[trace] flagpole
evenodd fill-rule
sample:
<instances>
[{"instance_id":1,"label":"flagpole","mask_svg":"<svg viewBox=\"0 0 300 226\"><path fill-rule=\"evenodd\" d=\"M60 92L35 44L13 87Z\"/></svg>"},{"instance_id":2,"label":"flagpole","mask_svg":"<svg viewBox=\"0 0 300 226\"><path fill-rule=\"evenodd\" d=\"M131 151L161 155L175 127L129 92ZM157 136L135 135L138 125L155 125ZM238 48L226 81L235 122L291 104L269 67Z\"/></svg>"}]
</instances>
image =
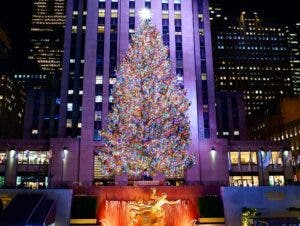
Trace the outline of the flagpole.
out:
<instances>
[{"instance_id":1,"label":"flagpole","mask_svg":"<svg viewBox=\"0 0 300 226\"><path fill-rule=\"evenodd\" d=\"M284 148L281 148L280 152L282 163L282 167L284 179L284 186L286 183L286 178L285 167L285 163L284 150L283 152Z\"/></svg>"},{"instance_id":2,"label":"flagpole","mask_svg":"<svg viewBox=\"0 0 300 226\"><path fill-rule=\"evenodd\" d=\"M249 157L250 171L252 174L252 168L253 170L252 166L253 160L252 155L251 148L249 148ZM254 185L253 175L251 176L252 186Z\"/></svg>"},{"instance_id":3,"label":"flagpole","mask_svg":"<svg viewBox=\"0 0 300 226\"><path fill-rule=\"evenodd\" d=\"M275 166L273 165L275 165L272 153L271 147L269 147L269 151L271 152L271 158L272 164L273 174L275 171Z\"/></svg>"},{"instance_id":4,"label":"flagpole","mask_svg":"<svg viewBox=\"0 0 300 226\"><path fill-rule=\"evenodd\" d=\"M238 159L240 170L241 176L242 186L244 186L243 179L243 172L242 167L241 154L241 150L239 146L238 150L239 148L239 154Z\"/></svg>"},{"instance_id":5,"label":"flagpole","mask_svg":"<svg viewBox=\"0 0 300 226\"><path fill-rule=\"evenodd\" d=\"M264 186L264 171L263 166L262 155L261 151L262 153L262 149L260 147L259 152L260 163L262 174L262 186Z\"/></svg>"}]
</instances>

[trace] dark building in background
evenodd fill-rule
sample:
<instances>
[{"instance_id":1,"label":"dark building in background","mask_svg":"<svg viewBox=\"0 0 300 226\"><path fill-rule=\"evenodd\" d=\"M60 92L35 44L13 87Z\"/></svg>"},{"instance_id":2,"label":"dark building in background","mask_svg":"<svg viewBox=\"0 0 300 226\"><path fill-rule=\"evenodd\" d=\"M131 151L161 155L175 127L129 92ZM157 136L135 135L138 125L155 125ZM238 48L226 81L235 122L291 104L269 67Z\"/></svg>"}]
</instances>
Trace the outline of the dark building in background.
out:
<instances>
[{"instance_id":1,"label":"dark building in background","mask_svg":"<svg viewBox=\"0 0 300 226\"><path fill-rule=\"evenodd\" d=\"M248 136L246 121L246 114L243 96L242 92L237 92L233 91L229 92L216 92L216 103L217 125L217 134L218 138L226 138L232 140L247 140Z\"/></svg>"},{"instance_id":2,"label":"dark building in background","mask_svg":"<svg viewBox=\"0 0 300 226\"><path fill-rule=\"evenodd\" d=\"M228 18L221 15L222 11L215 8L211 8L212 29L214 57L214 63L215 83L217 91L240 91L243 93L247 114L249 115L254 111L263 108L263 106L272 100L284 95L288 95L292 93L292 78L290 70L290 59L287 35L285 29L265 23L255 12L251 13L242 12L239 18Z\"/></svg>"},{"instance_id":3,"label":"dark building in background","mask_svg":"<svg viewBox=\"0 0 300 226\"><path fill-rule=\"evenodd\" d=\"M285 143L286 145L291 147L291 149L295 155L300 154L300 95L293 97L283 98L269 106L265 110L261 111L257 111L254 115L253 120L250 121L250 133L251 137L257 140L263 139Z\"/></svg>"},{"instance_id":4,"label":"dark building in background","mask_svg":"<svg viewBox=\"0 0 300 226\"><path fill-rule=\"evenodd\" d=\"M255 112L253 117L249 124L250 128L250 136L254 139L259 140L263 139L268 140L275 142L279 142L290 148L291 152L291 164L295 175L294 180L300 182L300 96L289 97L283 98L275 102L262 111L262 110Z\"/></svg>"},{"instance_id":5,"label":"dark building in background","mask_svg":"<svg viewBox=\"0 0 300 226\"><path fill-rule=\"evenodd\" d=\"M50 78L61 71L61 63L63 48L63 37L65 21L65 0L34 0L33 3L32 16L30 32L30 47L29 52L28 59L36 62L40 66L41 72L46 75L46 78L50 77Z\"/></svg>"},{"instance_id":6,"label":"dark building in background","mask_svg":"<svg viewBox=\"0 0 300 226\"><path fill-rule=\"evenodd\" d=\"M0 138L20 138L22 135L22 130L25 99L24 89L21 83L16 81L10 77L12 69L11 58L11 48L10 41L4 30L0 29Z\"/></svg>"},{"instance_id":7,"label":"dark building in background","mask_svg":"<svg viewBox=\"0 0 300 226\"><path fill-rule=\"evenodd\" d=\"M16 79L23 81L26 88L26 105L24 129L24 138L44 138L57 136L60 100L59 95L60 77L61 73L65 19L65 0L33 0L32 15L30 31L30 43L28 57L28 61L21 72L14 75Z\"/></svg>"},{"instance_id":8,"label":"dark building in background","mask_svg":"<svg viewBox=\"0 0 300 226\"><path fill-rule=\"evenodd\" d=\"M288 42L290 53L290 66L292 75L292 79L293 91L295 95L300 94L300 23L297 23L293 26L287 27L286 31L288 36Z\"/></svg>"}]
</instances>

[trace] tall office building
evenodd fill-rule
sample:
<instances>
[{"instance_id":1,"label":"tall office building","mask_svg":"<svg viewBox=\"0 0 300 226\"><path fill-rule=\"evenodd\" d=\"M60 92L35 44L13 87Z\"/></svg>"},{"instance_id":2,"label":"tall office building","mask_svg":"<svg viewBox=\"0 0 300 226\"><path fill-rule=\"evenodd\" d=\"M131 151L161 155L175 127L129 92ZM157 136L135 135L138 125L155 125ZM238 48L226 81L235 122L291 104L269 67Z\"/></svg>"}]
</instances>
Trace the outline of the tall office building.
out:
<instances>
[{"instance_id":1,"label":"tall office building","mask_svg":"<svg viewBox=\"0 0 300 226\"><path fill-rule=\"evenodd\" d=\"M24 67L24 71L14 75L16 79L23 81L26 87L26 105L24 129L24 138L45 138L57 136L58 126L58 110L60 101L59 96L59 82L61 73L63 49L63 45L65 21L65 14L66 0L33 0L32 15L30 34L30 43L27 66Z\"/></svg>"},{"instance_id":2,"label":"tall office building","mask_svg":"<svg viewBox=\"0 0 300 226\"><path fill-rule=\"evenodd\" d=\"M268 102L282 95L287 95L292 93L291 83L292 84L289 61L290 61L289 51L285 29L279 27L266 24L266 26L257 13L250 13L242 12L238 19L215 17L212 23L213 31L214 63L216 90L221 91L242 91L244 96L246 110L248 114L263 107Z\"/></svg>"},{"instance_id":3,"label":"tall office building","mask_svg":"<svg viewBox=\"0 0 300 226\"><path fill-rule=\"evenodd\" d=\"M164 44L170 48L169 54L173 70L178 74L178 79L187 90L187 97L191 103L188 113L191 127L191 143L188 151L195 154L196 164L186 172L185 178L167 178L167 180L184 180L188 183L199 184L212 184L253 185L266 184L268 179L268 170L260 172L256 154L261 146L271 146L276 150L274 146L267 142L217 139L216 101L214 86L209 8L207 0L126 0L100 0L96 1L84 0L68 0L67 4L63 62L61 82L61 97L58 101L60 108L57 138L18 141L8 145L5 152L0 150L3 156L10 156L8 169L16 170L5 177L6 184L13 184L15 179L19 177L21 182L26 174L24 156L29 155L34 161L36 154L41 153L39 163L46 166L43 172L30 168L31 176L26 182L35 183L39 181L44 184L49 183L54 186L66 183L70 185L77 184L88 185L109 183L115 178L102 173L106 166L101 164L98 153L104 145L99 134L99 130L107 128L107 118L112 106L112 87L116 80L115 69L119 64L129 45L131 36L140 25L139 13L142 8L146 7L151 9L153 23L161 33ZM235 104L230 104L232 97L228 96L224 102L230 111L237 109ZM12 154L17 151L23 159L16 161ZM232 121L243 115L229 116L228 119ZM283 178L282 168L278 167L277 173ZM120 182L125 178L117 177L115 182ZM238 138L242 139L243 135L241 131ZM245 166L237 168L237 163ZM234 130L244 128L231 127ZM13 149L19 143L18 150ZM21 167L13 167L17 163ZM243 121L238 123L242 127ZM52 150L45 152L47 148ZM242 158L237 157L241 153ZM250 162L251 168L247 168Z\"/></svg>"},{"instance_id":4,"label":"tall office building","mask_svg":"<svg viewBox=\"0 0 300 226\"><path fill-rule=\"evenodd\" d=\"M150 9L152 14L152 22L162 34L163 41L170 49L169 54L173 69L178 75L179 79L187 90L187 96L191 102L189 114L191 123L192 141L190 148L191 152L199 152L199 140L211 140L216 137L216 122L214 84L212 65L212 56L210 36L210 26L208 4L207 0L191 0L187 1L173 0L150 0L143 1L137 0L121 1L115 0L85 1L69 0L67 4L67 12L63 66L61 86L61 102L59 128L59 137L79 137L81 150L80 169L87 165L97 165L97 155L94 163L94 153L101 145L100 130L107 127L107 117L112 105L111 91L116 79L115 70L130 44L130 37L136 30L141 22L139 18L139 11L146 7ZM93 174L95 179L101 179L100 167L95 167L95 172L91 172L92 168L80 171L80 178L90 178ZM193 180L199 180L199 167L196 172Z\"/></svg>"},{"instance_id":5,"label":"tall office building","mask_svg":"<svg viewBox=\"0 0 300 226\"><path fill-rule=\"evenodd\" d=\"M287 32L289 49L290 51L290 66L292 75L292 79L293 91L295 95L300 94L300 23L297 23L293 26L287 27L286 32Z\"/></svg>"},{"instance_id":6,"label":"tall office building","mask_svg":"<svg viewBox=\"0 0 300 226\"><path fill-rule=\"evenodd\" d=\"M52 77L56 73L60 73L61 69L61 63L63 48L63 36L65 21L65 0L34 0L33 2L32 17L30 33L30 47L28 59L36 62L41 70L41 73L46 75L46 77Z\"/></svg>"},{"instance_id":7,"label":"tall office building","mask_svg":"<svg viewBox=\"0 0 300 226\"><path fill-rule=\"evenodd\" d=\"M242 92L228 91L224 92L216 92L216 101L217 123L217 138L226 138L232 140L247 140L248 138L246 120L246 114L243 96Z\"/></svg>"},{"instance_id":8,"label":"tall office building","mask_svg":"<svg viewBox=\"0 0 300 226\"><path fill-rule=\"evenodd\" d=\"M9 38L4 30L0 26L0 139L7 138L20 138L22 134L22 130L24 107L24 103L25 99L23 86L12 78L10 77L12 69L11 56L11 43Z\"/></svg>"}]
</instances>

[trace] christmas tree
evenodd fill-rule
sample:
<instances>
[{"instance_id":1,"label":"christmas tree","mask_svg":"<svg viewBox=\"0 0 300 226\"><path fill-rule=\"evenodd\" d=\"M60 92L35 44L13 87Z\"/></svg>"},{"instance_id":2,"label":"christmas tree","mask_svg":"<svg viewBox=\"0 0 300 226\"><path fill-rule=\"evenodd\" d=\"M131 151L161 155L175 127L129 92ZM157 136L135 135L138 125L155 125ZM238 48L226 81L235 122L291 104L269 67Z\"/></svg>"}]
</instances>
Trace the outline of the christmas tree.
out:
<instances>
[{"instance_id":1,"label":"christmas tree","mask_svg":"<svg viewBox=\"0 0 300 226\"><path fill-rule=\"evenodd\" d=\"M117 80L113 89L113 109L108 118L108 128L100 133L106 145L98 155L103 167L102 172L107 175L115 175L124 172L130 176L135 178L140 176L145 169L151 173L160 172L169 178L182 178L184 175L184 170L194 164L194 157L188 154L187 151L189 145L190 127L187 112L189 105L189 100L185 97L186 91L179 86L175 74L172 72L170 63L168 59L168 49L164 46L160 35L158 31L150 22L146 20L141 25L136 34L132 36L132 42L117 71Z\"/></svg>"}]
</instances>

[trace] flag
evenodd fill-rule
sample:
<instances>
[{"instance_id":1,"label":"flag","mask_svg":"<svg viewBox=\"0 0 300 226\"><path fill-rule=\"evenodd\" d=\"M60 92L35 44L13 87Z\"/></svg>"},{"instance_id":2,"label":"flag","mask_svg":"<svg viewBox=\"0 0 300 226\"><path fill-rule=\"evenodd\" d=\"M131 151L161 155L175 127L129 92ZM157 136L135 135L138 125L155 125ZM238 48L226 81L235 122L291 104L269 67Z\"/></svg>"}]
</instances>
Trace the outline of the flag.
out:
<instances>
[{"instance_id":1,"label":"flag","mask_svg":"<svg viewBox=\"0 0 300 226\"><path fill-rule=\"evenodd\" d=\"M29 150L25 150L24 153L26 158L30 157L29 156Z\"/></svg>"},{"instance_id":2,"label":"flag","mask_svg":"<svg viewBox=\"0 0 300 226\"><path fill-rule=\"evenodd\" d=\"M272 155L271 154L271 150L269 150L266 155L264 159L263 158L263 162L262 167L265 168L270 164Z\"/></svg>"},{"instance_id":3,"label":"flag","mask_svg":"<svg viewBox=\"0 0 300 226\"><path fill-rule=\"evenodd\" d=\"M270 163L271 159L271 150L268 151L265 155L265 157L263 157L263 155L264 151L260 149L259 150L258 152L259 156L258 154L259 158L259 164L262 168L266 168Z\"/></svg>"},{"instance_id":4,"label":"flag","mask_svg":"<svg viewBox=\"0 0 300 226\"><path fill-rule=\"evenodd\" d=\"M231 161L230 150L228 153L228 169L230 172L231 168Z\"/></svg>"},{"instance_id":5,"label":"flag","mask_svg":"<svg viewBox=\"0 0 300 226\"><path fill-rule=\"evenodd\" d=\"M262 167L263 159L263 155L262 157L263 151L264 150L259 149L258 152L258 158L260 167Z\"/></svg>"},{"instance_id":6,"label":"flag","mask_svg":"<svg viewBox=\"0 0 300 226\"><path fill-rule=\"evenodd\" d=\"M284 151L288 153L286 154L284 154L284 162L285 166L291 166L292 164L292 155L291 151Z\"/></svg>"},{"instance_id":7,"label":"flag","mask_svg":"<svg viewBox=\"0 0 300 226\"><path fill-rule=\"evenodd\" d=\"M278 168L280 158L282 158L282 151L280 151L282 150L278 151L276 157L274 165L274 168L277 169L277 166Z\"/></svg>"},{"instance_id":8,"label":"flag","mask_svg":"<svg viewBox=\"0 0 300 226\"><path fill-rule=\"evenodd\" d=\"M48 157L49 159L52 158L53 152L52 154L52 149L49 149L48 153Z\"/></svg>"},{"instance_id":9,"label":"flag","mask_svg":"<svg viewBox=\"0 0 300 226\"><path fill-rule=\"evenodd\" d=\"M251 149L249 149L249 159L248 166L248 170L251 171L252 165L252 156Z\"/></svg>"},{"instance_id":10,"label":"flag","mask_svg":"<svg viewBox=\"0 0 300 226\"><path fill-rule=\"evenodd\" d=\"M241 152L239 148L238 155L238 166L240 169L241 171Z\"/></svg>"}]
</instances>

